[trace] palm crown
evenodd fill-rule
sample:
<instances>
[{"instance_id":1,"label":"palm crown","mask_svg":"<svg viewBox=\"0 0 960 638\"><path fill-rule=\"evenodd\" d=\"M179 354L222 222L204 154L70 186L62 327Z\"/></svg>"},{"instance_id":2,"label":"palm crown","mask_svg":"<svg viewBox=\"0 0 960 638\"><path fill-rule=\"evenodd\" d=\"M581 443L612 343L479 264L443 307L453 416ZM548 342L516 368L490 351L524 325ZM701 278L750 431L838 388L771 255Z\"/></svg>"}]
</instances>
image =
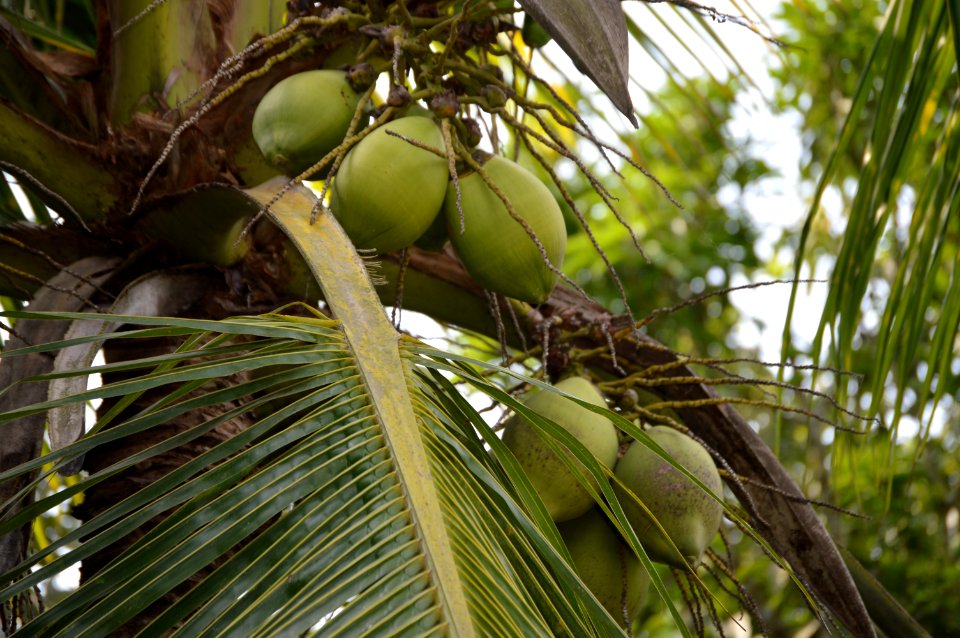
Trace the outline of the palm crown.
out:
<instances>
[{"instance_id":1,"label":"palm crown","mask_svg":"<svg viewBox=\"0 0 960 638\"><path fill-rule=\"evenodd\" d=\"M463 394L468 387L529 421L609 519L686 636L686 622L618 499L612 470L555 420L543 417L509 391L517 383L557 393L546 381L579 370L621 401L613 409L573 399L643 445L717 502L725 499L656 444L639 422L667 423L688 433L710 451L738 505L724 502L724 513L783 567L818 612L858 635L872 635L879 617L917 629L838 548L784 467L750 425L678 354L641 331L616 270L599 250L628 312L615 316L595 302L562 270L547 237L527 223L513 246L489 231L482 252L528 250L547 284L544 295L500 294L466 258L411 246L370 259L326 209L326 189L366 137L419 104L438 131L434 145L394 135L440 163L451 235L463 221L461 180L480 175L514 221L521 217L473 149L495 123L579 231L593 239L591 225L552 166L558 157L572 160L618 221L618 206L568 136L592 143L601 155L640 168L630 154L599 140L585 119L529 63L514 15L522 8L631 121L627 41L642 37L617 3L400 1L396 2L170 2L78 2L57 30L3 7L5 49L0 81L0 167L19 178L39 214L29 222L7 188L1 193L0 293L13 325L0 369L3 468L0 568L6 627L32 635L357 635L617 635L624 623L601 604L581 578L554 522L522 465ZM837 358L847 364L868 277L861 260L873 253L896 185L921 151L932 148L935 170L922 182L902 275L887 307L876 371L897 370L894 354L928 353L929 369L944 369L957 328L957 296L937 290L949 243L957 171L947 143L956 126L932 130L920 115L955 87L955 48L943 44L954 16L945 2L894 2L815 198L819 198L857 140L852 129L868 103L874 116L869 152L838 261L820 334L835 326ZM284 78L318 67L342 69L353 92L334 144L286 176L261 153L250 122L265 93ZM382 306L402 306L487 337L544 364L534 378L463 352L445 352L399 333ZM30 551L28 540L32 520L73 498L82 525ZM34 587L80 561L83 585L48 610L38 604ZM944 310L929 340L912 313L932 298L943 299ZM650 389L654 401L626 400L632 382ZM816 200L797 255L797 275L817 209ZM95 423L84 431L87 401L100 400ZM374 78L388 77L388 95L375 98ZM37 494L59 472L63 490ZM312 192L301 183L317 176L328 180ZM928 377L922 391L943 396ZM730 567L718 553L707 551L717 566ZM915 61L881 67L879 59ZM881 90L865 88L884 73ZM654 179L664 201L674 197ZM94 372L104 384L87 388Z\"/></svg>"}]
</instances>

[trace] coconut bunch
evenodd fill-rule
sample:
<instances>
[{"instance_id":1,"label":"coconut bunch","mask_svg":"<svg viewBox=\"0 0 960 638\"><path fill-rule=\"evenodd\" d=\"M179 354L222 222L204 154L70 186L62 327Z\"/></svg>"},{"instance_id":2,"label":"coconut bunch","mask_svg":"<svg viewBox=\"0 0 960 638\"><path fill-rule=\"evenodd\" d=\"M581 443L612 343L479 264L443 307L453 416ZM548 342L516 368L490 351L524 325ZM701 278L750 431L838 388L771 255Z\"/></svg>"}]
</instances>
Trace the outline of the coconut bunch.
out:
<instances>
[{"instance_id":1,"label":"coconut bunch","mask_svg":"<svg viewBox=\"0 0 960 638\"><path fill-rule=\"evenodd\" d=\"M534 304L544 302L559 281L567 237L563 212L549 187L533 172L498 153L497 122L536 158L588 233L589 228L541 151L545 149L572 158L585 173L587 169L565 145L557 128L567 127L591 140L596 140L571 108L566 116L552 106L539 105L512 88L518 83L490 60L510 59L512 71L531 82L539 81L508 46L515 32L511 3L479 3L452 21L452 3L387 3L380 13L347 14L345 8L315 10L320 20L346 15L368 21L354 31L366 39L339 46L321 68L295 73L276 83L262 98L252 122L253 136L265 160L295 183L303 180L324 181L316 214L333 214L357 249L382 254L410 248L451 252L486 291ZM649 558L676 567L695 566L719 529L722 505L645 443L634 440L622 451L620 430L608 419L554 392L534 391L525 401L526 407L566 430L606 468L620 504ZM535 425L517 414L504 425L503 441L515 456L555 522L584 584L624 627L633 622L644 603L650 581L646 568L596 501L600 485L569 452L557 452ZM722 490L719 473L703 446L671 427L648 428L649 439L716 493ZM599 408L608 405L599 389L585 377L574 376L558 381L556 388ZM523 36L532 44L543 44L543 39L527 17Z\"/></svg>"},{"instance_id":2,"label":"coconut bunch","mask_svg":"<svg viewBox=\"0 0 960 638\"><path fill-rule=\"evenodd\" d=\"M332 181L330 209L358 249L382 253L393 252L415 244L428 249L443 249L448 236L467 271L489 291L533 303L544 302L556 284L567 239L562 211L547 187L531 172L505 157L479 153L468 161L468 168L451 171L443 129L431 110L420 110L385 121L360 133L364 136L346 153ZM303 72L287 78L267 92L253 119L253 135L264 157L279 170L295 175L310 170L343 142L360 100L345 71L317 70Z\"/></svg>"},{"instance_id":3,"label":"coconut bunch","mask_svg":"<svg viewBox=\"0 0 960 638\"><path fill-rule=\"evenodd\" d=\"M721 476L708 451L691 437L669 426L652 426L645 431L649 441L633 440L621 447L619 431L611 420L560 394L536 389L524 401L525 407L562 428L587 449L610 477L614 493L649 559L684 570L695 566L718 532L723 511L722 504L652 448L651 442L716 494L722 493ZM649 574L590 493L600 494L598 482L567 448L557 451L538 427L518 413L505 422L502 440L516 458L557 526L582 580L614 618L626 626L633 622L643 604L649 584ZM554 388L601 409L608 407L602 392L585 377L573 376L558 381Z\"/></svg>"},{"instance_id":4,"label":"coconut bunch","mask_svg":"<svg viewBox=\"0 0 960 638\"><path fill-rule=\"evenodd\" d=\"M549 187L535 173L499 153L498 124L531 152L588 234L590 229L544 155L543 149L570 158L586 173L587 169L566 146L558 129L567 128L596 143L596 139L575 113L536 103L516 90L517 78L539 82L509 43L522 36L531 47L545 41L528 17L521 33L514 24L512 3L472 3L454 20L453 3L386 3L378 14L362 8L357 15L344 8L315 10L320 20L346 15L366 21L354 30L362 39L339 46L321 68L302 71L277 82L262 98L252 122L253 136L265 160L295 182L323 180L317 214L333 214L357 249L382 254L416 248L454 253L470 275L489 292L534 304L545 302L560 279L567 236L563 212ZM622 436L612 421L555 392L535 391L525 401L526 407L569 432L607 470L614 492L649 559L685 569L696 565L718 531L723 508L719 502L650 447L650 441L715 493L723 491L720 476L708 452L690 437L668 426L647 429L648 440L621 445ZM597 502L598 482L568 451L558 451L534 424L517 414L506 422L502 440L514 454L560 532L581 579L616 620L629 627L643 606L650 582L647 569ZM599 408L608 407L602 392L586 377L572 376L559 381L555 388Z\"/></svg>"},{"instance_id":5,"label":"coconut bunch","mask_svg":"<svg viewBox=\"0 0 960 638\"><path fill-rule=\"evenodd\" d=\"M515 23L513 2L441 2L341 3L308 8L267 45L297 47L307 27L314 27L312 46L337 44L318 68L295 73L276 83L262 98L252 122L253 136L265 160L294 184L304 180L324 180L319 206L328 208L359 250L390 253L412 246L438 251L450 248L470 274L486 291L535 304L545 301L560 279L576 287L561 271L567 238L566 225L556 192L590 233L585 220L552 168L556 157L570 157L584 173L589 171L567 144L571 132L602 146L576 112L532 72L517 48L543 45L542 33ZM500 154L501 143L510 136L516 146L525 148L552 181L553 191L534 172ZM553 95L549 105L527 95L531 86L540 86L539 95Z\"/></svg>"}]
</instances>

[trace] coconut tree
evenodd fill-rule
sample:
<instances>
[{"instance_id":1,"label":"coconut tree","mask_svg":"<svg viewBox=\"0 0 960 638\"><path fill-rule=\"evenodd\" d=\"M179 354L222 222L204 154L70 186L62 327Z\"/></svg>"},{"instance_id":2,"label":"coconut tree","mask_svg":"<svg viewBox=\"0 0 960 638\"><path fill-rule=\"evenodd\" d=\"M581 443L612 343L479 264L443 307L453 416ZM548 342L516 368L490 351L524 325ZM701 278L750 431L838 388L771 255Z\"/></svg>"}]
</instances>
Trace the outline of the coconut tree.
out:
<instances>
[{"instance_id":1,"label":"coconut tree","mask_svg":"<svg viewBox=\"0 0 960 638\"><path fill-rule=\"evenodd\" d=\"M548 383L574 371L606 384L617 410L574 399L582 408L602 415L721 502L725 499L658 446L637 422L669 423L700 441L721 469L731 498L724 510L789 575L824 621L868 637L883 618L909 622L868 578L855 578L810 505L771 450L684 357L646 336L632 313L614 317L564 276L540 227L528 222L516 240L499 231L522 218L508 184L474 147L523 149L574 219L590 227L551 166L559 156L575 162L602 196L606 191L567 140L571 135L593 144L600 154L639 169L628 153L597 138L584 118L531 67L521 49L519 7L512 2L180 2L51 2L1 4L0 167L23 183L37 216L29 221L5 184L0 186L0 290L11 325L0 367L3 501L0 555L4 628L37 635L297 634L614 635L624 630L581 579L546 506L514 454L464 396L467 387L529 420L592 497L646 570L684 635L691 634L619 502L606 467L574 435L514 397L517 383L556 393ZM482 235L479 266L448 248L408 246L373 257L354 232L375 222L345 221L326 207L346 181L352 151L381 131L400 145L375 160L388 166L410 163L415 151L442 162L449 235L468 232L470 189L488 189L509 220ZM357 100L334 147L296 170L257 148L252 121L267 91L295 73L339 68ZM628 26L618 2L566 3L526 0L528 44L535 26L554 39L629 119L634 117L627 88ZM946 3L893 3L877 58L895 46L916 47L937 59L923 95L944 90L952 53L939 36L950 31ZM420 311L463 331L492 337L509 350L504 366L426 345L397 331L383 305ZM500 274L478 275L496 256L530 250L547 289L495 289ZM42 547L30 544L31 521L72 498L81 525ZM38 596L37 584L79 562L82 587L47 610ZM431 144L383 126L420 108L440 134ZM908 119L887 139L878 117L876 148L908 137L922 123ZM55 493L37 495L38 484L83 472ZM714 610L710 592L694 586L696 609ZM639 384L652 391L653 402L630 401L629 388ZM884 194L897 173L891 169L871 173ZM690 583L698 584L697 563L680 563ZM918 61L901 69L900 79L927 69ZM99 400L93 425L86 423L87 401ZM283 101L330 100L330 91ZM385 95L375 97L376 77L387 77ZM101 387L87 387L93 373L103 375ZM518 371L536 361L536 378Z\"/></svg>"}]
</instances>

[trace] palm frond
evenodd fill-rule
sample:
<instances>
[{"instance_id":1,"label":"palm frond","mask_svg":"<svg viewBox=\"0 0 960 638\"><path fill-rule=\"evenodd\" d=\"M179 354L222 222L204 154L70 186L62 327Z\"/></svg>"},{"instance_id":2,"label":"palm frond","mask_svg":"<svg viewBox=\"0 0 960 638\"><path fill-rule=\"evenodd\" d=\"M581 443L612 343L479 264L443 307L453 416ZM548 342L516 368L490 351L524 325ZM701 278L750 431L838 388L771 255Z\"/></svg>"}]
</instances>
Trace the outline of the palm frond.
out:
<instances>
[{"instance_id":1,"label":"palm frond","mask_svg":"<svg viewBox=\"0 0 960 638\"><path fill-rule=\"evenodd\" d=\"M434 386L420 383L367 279L365 267L338 226L327 217L312 228L308 223L311 200L295 189L270 212L321 275L325 298L342 322L317 315L272 314L218 321L94 314L97 325L125 324L142 328L116 336L177 335L181 344L175 353L42 374L23 382L43 382L96 373L126 376L85 391L83 383L66 386L80 391L7 411L0 419L7 422L95 399L116 401L82 439L4 473L0 479L28 477L28 486L1 506L5 510L46 477L30 474L49 462L53 469L102 445L145 435L154 428L200 414L189 426L91 473L86 479L10 516L0 526L0 534L19 528L37 513L184 444L195 443L230 423L245 427L102 512L0 576L3 600L23 594L50 576L110 548L147 523L147 531L70 596L23 627L24 635L92 636L112 632L154 605L163 605L144 635L276 635L321 630L324 636L390 632L519 635L611 635L618 627L555 552L545 562L542 534L489 474L490 461L480 446L467 447L457 423L463 412L448 410ZM54 352L114 337L103 332L76 330L67 339L25 348L20 353ZM92 319L82 313L45 314L27 310L9 316L37 321ZM266 201L272 196L267 188L257 192Z\"/></svg>"},{"instance_id":2,"label":"palm frond","mask_svg":"<svg viewBox=\"0 0 960 638\"><path fill-rule=\"evenodd\" d=\"M871 373L872 414L877 414L883 406L883 387L891 375L899 388L888 425L894 438L904 405L904 392L917 372L916 361L926 362L918 405L936 404L942 397L945 384L934 381L948 373L960 320L956 291L958 270L956 233L960 195L960 156L957 152L958 137L956 60L950 2L911 3L897 0L889 5L885 25L865 67L837 146L822 175L802 232L796 264L797 274L806 256L811 228L821 209L821 199L828 188L844 178L839 171L840 160L848 151L856 129L869 126L869 138L841 246L830 281L828 297L812 352L816 361L830 342L838 367L849 367L868 289L879 277L888 279L890 286L876 334L878 343ZM878 272L875 265L883 254L895 258L898 265L892 277ZM784 330L784 346L789 344L790 322ZM918 309L934 308L940 311L926 315Z\"/></svg>"},{"instance_id":3,"label":"palm frond","mask_svg":"<svg viewBox=\"0 0 960 638\"><path fill-rule=\"evenodd\" d=\"M501 635L549 635L559 627L573 635L607 635L617 627L572 574L555 549L542 559L549 542L493 477L489 456L456 425L463 411L450 409L449 397L405 364L399 377L415 406L417 429L405 444L419 449L425 464L406 472L397 462L397 451L388 443L376 398L337 321L277 315L222 321L218 334L242 340L244 349L213 338L211 322L108 316L100 318L144 326L164 325L189 334L175 367L156 367L157 361L123 362L125 371L139 364L141 375L4 414L4 422L70 402L120 397L162 388L178 388L138 414L42 458L43 462L72 458L106 442L132 436L196 410L235 405L218 416L102 470L2 523L0 533L14 529L42 509L270 402L282 407L69 533L0 578L7 583L0 596L12 597L111 545L159 514L161 522L69 597L23 628L24 635L100 635L114 630L202 570L204 577L145 630L145 635L206 635L235 632L245 635L294 634L321 627L323 635L355 635L361 628L376 635L378 623L429 633L461 622L461 631ZM429 510L410 496L426 480L436 489L432 504L442 517L428 530ZM253 379L218 390L184 393L183 388L203 390L206 381L252 372ZM82 315L24 313L19 318L75 319ZM88 371L110 374L119 367L109 363ZM5 473L3 479L30 471L29 465ZM425 536L439 533L443 546ZM440 576L445 561L454 572Z\"/></svg>"},{"instance_id":4,"label":"palm frond","mask_svg":"<svg viewBox=\"0 0 960 638\"><path fill-rule=\"evenodd\" d=\"M0 5L0 16L7 20L25 34L58 49L85 56L93 57L95 53L94 48L79 38L63 31L52 27L37 19L32 19Z\"/></svg>"}]
</instances>

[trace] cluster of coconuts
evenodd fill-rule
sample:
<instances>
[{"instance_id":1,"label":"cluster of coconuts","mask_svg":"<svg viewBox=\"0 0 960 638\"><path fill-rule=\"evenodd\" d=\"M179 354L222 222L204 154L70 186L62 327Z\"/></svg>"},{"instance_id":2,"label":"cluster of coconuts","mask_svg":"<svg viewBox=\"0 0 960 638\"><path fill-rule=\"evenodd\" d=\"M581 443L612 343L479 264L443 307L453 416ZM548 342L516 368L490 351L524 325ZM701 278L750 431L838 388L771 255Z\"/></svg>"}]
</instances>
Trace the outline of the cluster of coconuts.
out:
<instances>
[{"instance_id":1,"label":"cluster of coconuts","mask_svg":"<svg viewBox=\"0 0 960 638\"><path fill-rule=\"evenodd\" d=\"M718 532L722 514L722 505L642 442L633 441L618 459L618 432L612 421L558 394L547 391L535 391L524 400L525 406L566 430L618 478L612 488L650 559L680 568L696 562ZM642 606L650 580L647 572L574 473L545 440L536 427L518 413L505 422L503 441L519 462L559 529L581 579L616 620L625 625L631 623ZM660 426L645 430L649 437L715 493L719 494L723 486L718 471L708 452L692 438L672 428ZM607 407L603 395L588 379L576 376L560 380L554 387L581 400L600 407ZM587 469L568 452L563 452L588 476Z\"/></svg>"},{"instance_id":2,"label":"cluster of coconuts","mask_svg":"<svg viewBox=\"0 0 960 638\"><path fill-rule=\"evenodd\" d=\"M567 236L562 212L549 190L538 178L515 162L499 156L482 158L485 176L465 170L459 173L459 196L450 176L441 129L428 110L407 109L408 115L394 119L369 132L349 150L332 181L330 209L357 248L387 253L412 245L443 246L445 233L468 272L483 286L495 293L536 304L545 301L555 285L564 254ZM296 176L307 172L342 143L357 112L360 99L345 71L323 69L297 73L279 82L268 91L256 109L252 124L254 138L266 160L286 175Z\"/></svg>"}]
</instances>

